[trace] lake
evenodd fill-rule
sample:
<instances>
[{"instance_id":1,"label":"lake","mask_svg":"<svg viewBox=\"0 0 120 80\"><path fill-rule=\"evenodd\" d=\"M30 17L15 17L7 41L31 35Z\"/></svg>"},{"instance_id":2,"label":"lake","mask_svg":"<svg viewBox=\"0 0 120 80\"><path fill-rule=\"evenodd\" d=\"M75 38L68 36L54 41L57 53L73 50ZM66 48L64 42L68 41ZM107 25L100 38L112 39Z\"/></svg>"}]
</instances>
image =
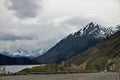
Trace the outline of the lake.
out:
<instances>
[{"instance_id":1,"label":"lake","mask_svg":"<svg viewBox=\"0 0 120 80\"><path fill-rule=\"evenodd\" d=\"M9 71L11 73L17 72L23 69L27 68L31 68L35 66L43 66L41 65L7 65L5 66L6 68L7 73Z\"/></svg>"}]
</instances>

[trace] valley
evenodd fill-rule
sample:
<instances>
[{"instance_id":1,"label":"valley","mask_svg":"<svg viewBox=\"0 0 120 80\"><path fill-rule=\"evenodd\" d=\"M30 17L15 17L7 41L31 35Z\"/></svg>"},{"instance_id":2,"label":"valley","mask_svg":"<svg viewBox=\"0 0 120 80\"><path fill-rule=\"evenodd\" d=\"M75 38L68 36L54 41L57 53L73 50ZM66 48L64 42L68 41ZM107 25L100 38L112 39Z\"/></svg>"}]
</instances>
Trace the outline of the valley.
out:
<instances>
[{"instance_id":1,"label":"valley","mask_svg":"<svg viewBox=\"0 0 120 80\"><path fill-rule=\"evenodd\" d=\"M120 80L120 0L0 0L0 80Z\"/></svg>"}]
</instances>

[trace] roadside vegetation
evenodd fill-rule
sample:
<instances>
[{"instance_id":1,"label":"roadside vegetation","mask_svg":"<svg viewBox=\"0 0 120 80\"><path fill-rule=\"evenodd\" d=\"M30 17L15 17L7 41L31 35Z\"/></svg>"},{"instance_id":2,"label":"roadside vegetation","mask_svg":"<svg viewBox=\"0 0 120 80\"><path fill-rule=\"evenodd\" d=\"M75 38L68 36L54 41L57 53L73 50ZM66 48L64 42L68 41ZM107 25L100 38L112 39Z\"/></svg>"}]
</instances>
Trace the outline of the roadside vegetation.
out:
<instances>
[{"instance_id":1,"label":"roadside vegetation","mask_svg":"<svg viewBox=\"0 0 120 80\"><path fill-rule=\"evenodd\" d=\"M54 64L56 63L52 64L48 64L41 66L31 67L33 68L27 68L20 71L17 73L26 73L39 72L69 72L71 70L69 69L64 67L58 64Z\"/></svg>"}]
</instances>

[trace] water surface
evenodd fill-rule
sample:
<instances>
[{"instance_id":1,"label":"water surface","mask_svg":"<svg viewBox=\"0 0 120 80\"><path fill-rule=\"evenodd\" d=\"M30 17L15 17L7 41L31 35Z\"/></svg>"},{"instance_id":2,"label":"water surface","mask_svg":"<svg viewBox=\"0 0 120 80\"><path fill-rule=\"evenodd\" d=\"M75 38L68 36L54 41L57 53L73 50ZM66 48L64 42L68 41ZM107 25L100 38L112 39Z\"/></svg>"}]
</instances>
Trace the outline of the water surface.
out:
<instances>
[{"instance_id":1,"label":"water surface","mask_svg":"<svg viewBox=\"0 0 120 80\"><path fill-rule=\"evenodd\" d=\"M23 69L27 68L31 68L35 66L41 66L39 65L7 65L6 67L5 65L7 73L8 71L12 73L17 72Z\"/></svg>"}]
</instances>

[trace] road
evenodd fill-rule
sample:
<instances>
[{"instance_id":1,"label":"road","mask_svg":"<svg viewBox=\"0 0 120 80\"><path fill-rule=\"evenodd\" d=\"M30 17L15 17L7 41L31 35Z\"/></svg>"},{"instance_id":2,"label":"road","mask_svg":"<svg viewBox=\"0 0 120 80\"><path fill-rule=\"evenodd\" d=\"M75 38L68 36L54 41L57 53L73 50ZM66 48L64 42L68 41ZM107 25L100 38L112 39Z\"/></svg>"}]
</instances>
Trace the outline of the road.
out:
<instances>
[{"instance_id":1,"label":"road","mask_svg":"<svg viewBox=\"0 0 120 80\"><path fill-rule=\"evenodd\" d=\"M74 74L56 74L42 75L44 74L40 75L22 75L10 76L0 77L0 80L119 80L119 78L118 73L78 73Z\"/></svg>"}]
</instances>

